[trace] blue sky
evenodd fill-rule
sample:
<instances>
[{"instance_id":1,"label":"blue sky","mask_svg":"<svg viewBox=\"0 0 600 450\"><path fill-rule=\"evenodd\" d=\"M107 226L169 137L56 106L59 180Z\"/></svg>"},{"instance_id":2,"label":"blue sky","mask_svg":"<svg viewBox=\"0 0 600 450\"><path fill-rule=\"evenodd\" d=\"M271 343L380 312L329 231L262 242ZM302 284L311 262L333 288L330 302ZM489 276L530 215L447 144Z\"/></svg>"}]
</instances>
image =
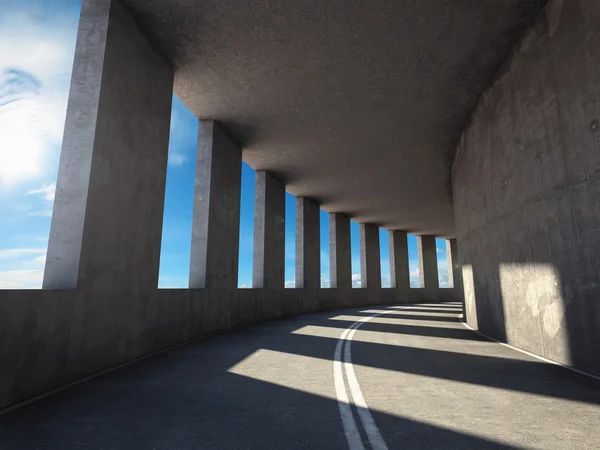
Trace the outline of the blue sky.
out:
<instances>
[{"instance_id":1,"label":"blue sky","mask_svg":"<svg viewBox=\"0 0 600 450\"><path fill-rule=\"evenodd\" d=\"M0 18L0 289L37 288L41 287L68 94L81 0L3 0ZM196 117L174 96L165 200L159 286L165 288L186 288L188 284L197 128ZM251 288L252 267L255 173L244 163L242 173L239 274L239 287ZM295 198L286 193L286 287L294 287L295 217ZM322 287L329 286L328 215L321 211L321 255ZM360 263L358 223L351 222L353 285L360 287ZM416 238L409 235L409 258L412 287L418 287L418 270ZM383 286L389 285L389 257L387 247L387 232L380 232L381 241ZM441 282L447 284L447 265L444 240L437 240Z\"/></svg>"}]
</instances>

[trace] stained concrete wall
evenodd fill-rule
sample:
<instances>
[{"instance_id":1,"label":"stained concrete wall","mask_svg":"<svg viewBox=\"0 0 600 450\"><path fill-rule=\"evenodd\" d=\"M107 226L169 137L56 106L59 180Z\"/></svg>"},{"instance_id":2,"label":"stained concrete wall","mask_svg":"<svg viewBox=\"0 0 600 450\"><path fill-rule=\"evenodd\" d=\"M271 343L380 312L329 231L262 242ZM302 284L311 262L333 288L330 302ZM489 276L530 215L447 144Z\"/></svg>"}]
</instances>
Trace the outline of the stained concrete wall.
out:
<instances>
[{"instance_id":1,"label":"stained concrete wall","mask_svg":"<svg viewBox=\"0 0 600 450\"><path fill-rule=\"evenodd\" d=\"M600 13L600 4L595 0L552 0L527 33L480 102L461 139L453 168L453 184L459 252L465 291L467 321L486 334L543 356L600 375L600 178Z\"/></svg>"}]
</instances>

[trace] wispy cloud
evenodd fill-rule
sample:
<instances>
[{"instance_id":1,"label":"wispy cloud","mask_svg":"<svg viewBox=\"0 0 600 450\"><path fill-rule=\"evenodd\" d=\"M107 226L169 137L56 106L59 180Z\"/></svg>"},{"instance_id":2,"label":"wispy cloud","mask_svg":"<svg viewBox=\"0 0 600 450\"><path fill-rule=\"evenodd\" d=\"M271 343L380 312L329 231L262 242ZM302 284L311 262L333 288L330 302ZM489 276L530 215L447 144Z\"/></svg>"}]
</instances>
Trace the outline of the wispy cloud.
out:
<instances>
[{"instance_id":1,"label":"wispy cloud","mask_svg":"<svg viewBox=\"0 0 600 450\"><path fill-rule=\"evenodd\" d=\"M3 5L3 14L0 18L0 182L4 187L11 186L18 182L45 176L50 159L56 157L62 135L75 42L74 36L77 29L77 18L76 11L65 8L61 11L43 2L34 3L8 0ZM50 12L53 20L47 20Z\"/></svg>"},{"instance_id":2,"label":"wispy cloud","mask_svg":"<svg viewBox=\"0 0 600 450\"><path fill-rule=\"evenodd\" d=\"M0 249L0 260L13 259L17 259L21 258L25 256L36 255L44 255L45 258L46 248L15 248L13 249Z\"/></svg>"},{"instance_id":3,"label":"wispy cloud","mask_svg":"<svg viewBox=\"0 0 600 450\"><path fill-rule=\"evenodd\" d=\"M177 167L181 166L185 164L187 160L185 155L182 153L175 151L170 151L168 157L168 163L170 166Z\"/></svg>"},{"instance_id":4,"label":"wispy cloud","mask_svg":"<svg viewBox=\"0 0 600 450\"><path fill-rule=\"evenodd\" d=\"M50 202L53 202L55 198L56 187L56 183L52 183L43 186L40 188L28 191L25 195L41 195L43 199L44 199Z\"/></svg>"}]
</instances>

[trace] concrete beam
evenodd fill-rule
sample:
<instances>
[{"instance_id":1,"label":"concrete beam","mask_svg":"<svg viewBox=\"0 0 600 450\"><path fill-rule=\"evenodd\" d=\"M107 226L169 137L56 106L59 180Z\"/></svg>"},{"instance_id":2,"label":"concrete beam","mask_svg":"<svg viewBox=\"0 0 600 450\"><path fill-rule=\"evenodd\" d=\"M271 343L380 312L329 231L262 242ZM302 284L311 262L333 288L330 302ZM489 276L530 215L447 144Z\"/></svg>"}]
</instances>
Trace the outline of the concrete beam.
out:
<instances>
[{"instance_id":1,"label":"concrete beam","mask_svg":"<svg viewBox=\"0 0 600 450\"><path fill-rule=\"evenodd\" d=\"M360 247L361 269L361 284L363 288L377 289L381 289L381 268L380 251L379 228L377 225L369 223L360 223Z\"/></svg>"},{"instance_id":2,"label":"concrete beam","mask_svg":"<svg viewBox=\"0 0 600 450\"><path fill-rule=\"evenodd\" d=\"M82 5L59 170L43 285L47 289L69 289L80 288L105 290L122 289L157 289L173 84L173 71L163 58L156 53L129 13L117 2L109 0L84 0Z\"/></svg>"},{"instance_id":3,"label":"concrete beam","mask_svg":"<svg viewBox=\"0 0 600 450\"><path fill-rule=\"evenodd\" d=\"M204 288L217 287L221 289L233 289L237 288L238 274L241 179L241 160L242 152L213 121L199 121L192 236L189 288Z\"/></svg>"},{"instance_id":4,"label":"concrete beam","mask_svg":"<svg viewBox=\"0 0 600 450\"><path fill-rule=\"evenodd\" d=\"M422 236L417 236L417 244L419 260L419 272L421 287L430 290L439 288L437 257L435 236L424 235Z\"/></svg>"},{"instance_id":5,"label":"concrete beam","mask_svg":"<svg viewBox=\"0 0 600 450\"><path fill-rule=\"evenodd\" d=\"M407 233L404 231L393 230L388 232L388 239L390 263L390 277L391 287L402 293L408 293L410 286L410 274L408 252L408 248Z\"/></svg>"},{"instance_id":6,"label":"concrete beam","mask_svg":"<svg viewBox=\"0 0 600 450\"><path fill-rule=\"evenodd\" d=\"M295 283L295 288L307 288L311 289L320 287L320 213L319 206L314 201L300 197L296 199L296 260Z\"/></svg>"},{"instance_id":7,"label":"concrete beam","mask_svg":"<svg viewBox=\"0 0 600 450\"><path fill-rule=\"evenodd\" d=\"M330 288L352 288L351 257L350 220L346 215L339 213L330 213L329 235L330 241Z\"/></svg>"},{"instance_id":8,"label":"concrete beam","mask_svg":"<svg viewBox=\"0 0 600 450\"><path fill-rule=\"evenodd\" d=\"M285 272L285 187L272 173L265 171L256 171L255 206L254 253L253 266L253 288L283 288Z\"/></svg>"}]
</instances>

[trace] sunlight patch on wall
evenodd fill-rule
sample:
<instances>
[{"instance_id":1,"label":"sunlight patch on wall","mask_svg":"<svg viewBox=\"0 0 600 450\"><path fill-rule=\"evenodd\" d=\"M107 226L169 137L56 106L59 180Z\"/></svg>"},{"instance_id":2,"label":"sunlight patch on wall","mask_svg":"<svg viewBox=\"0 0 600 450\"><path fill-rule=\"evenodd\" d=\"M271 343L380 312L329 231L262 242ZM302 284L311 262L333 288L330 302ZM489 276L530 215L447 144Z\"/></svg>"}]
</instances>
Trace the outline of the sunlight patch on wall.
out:
<instances>
[{"instance_id":1,"label":"sunlight patch on wall","mask_svg":"<svg viewBox=\"0 0 600 450\"><path fill-rule=\"evenodd\" d=\"M525 331L510 328L510 324L523 321L525 317L531 317L539 323L540 330L549 338L554 338L560 333L565 331L565 304L561 292L560 277L556 270L551 264L537 263L499 263L499 276L503 300L507 337L509 341L517 334ZM564 355L569 355L568 339L556 339L556 346L563 347L557 351ZM511 320L511 314L520 316L520 320ZM512 299L522 299L520 303L515 303ZM553 345L553 352L558 350ZM518 304L518 310L513 308ZM512 304L513 310L509 309Z\"/></svg>"},{"instance_id":2,"label":"sunlight patch on wall","mask_svg":"<svg viewBox=\"0 0 600 450\"><path fill-rule=\"evenodd\" d=\"M478 329L477 308L476 302L474 281L472 265L462 264L462 276L463 280L466 320L469 325L475 329Z\"/></svg>"}]
</instances>

